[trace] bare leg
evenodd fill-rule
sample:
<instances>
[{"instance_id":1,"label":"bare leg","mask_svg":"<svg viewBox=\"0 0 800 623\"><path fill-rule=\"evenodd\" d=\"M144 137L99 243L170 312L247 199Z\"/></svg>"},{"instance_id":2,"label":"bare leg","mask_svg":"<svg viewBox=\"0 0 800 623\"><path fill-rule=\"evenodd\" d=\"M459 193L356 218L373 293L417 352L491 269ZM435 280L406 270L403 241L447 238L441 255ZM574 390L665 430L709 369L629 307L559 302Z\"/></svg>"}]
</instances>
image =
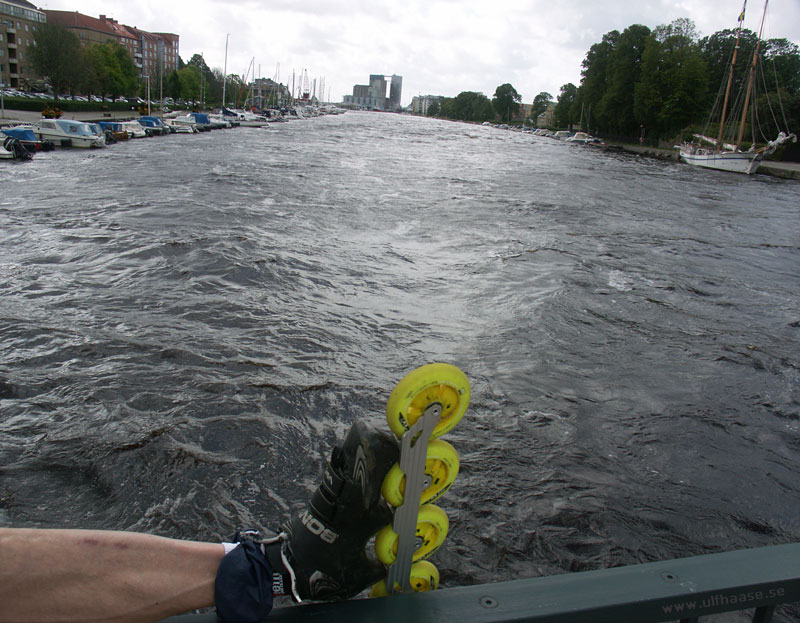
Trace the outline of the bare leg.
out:
<instances>
[{"instance_id":1,"label":"bare leg","mask_svg":"<svg viewBox=\"0 0 800 623\"><path fill-rule=\"evenodd\" d=\"M60 623L105 621L118 623L151 622L194 609L213 605L215 576L224 552L222 544L182 541L138 533L82 530L52 530L0 529L0 623Z\"/></svg>"}]
</instances>

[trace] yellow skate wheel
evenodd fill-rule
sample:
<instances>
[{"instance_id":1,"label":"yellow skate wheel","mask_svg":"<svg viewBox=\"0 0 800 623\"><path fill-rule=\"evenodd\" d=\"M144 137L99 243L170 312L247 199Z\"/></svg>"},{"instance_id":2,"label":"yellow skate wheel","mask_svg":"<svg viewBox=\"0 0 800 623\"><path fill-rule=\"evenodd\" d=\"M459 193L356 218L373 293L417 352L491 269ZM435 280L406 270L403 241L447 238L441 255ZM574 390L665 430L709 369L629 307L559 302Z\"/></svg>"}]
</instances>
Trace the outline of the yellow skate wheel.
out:
<instances>
[{"instance_id":1,"label":"yellow skate wheel","mask_svg":"<svg viewBox=\"0 0 800 623\"><path fill-rule=\"evenodd\" d=\"M434 363L422 366L412 371L399 382L392 392L387 403L386 411L388 424L398 438L411 428L432 404L439 403L442 408L440 419L433 431L431 437L436 438L446 433L456 425L464 414L468 406L470 397L470 386L466 375L457 367L443 363Z\"/></svg>"},{"instance_id":2,"label":"yellow skate wheel","mask_svg":"<svg viewBox=\"0 0 800 623\"><path fill-rule=\"evenodd\" d=\"M422 560L412 564L410 577L413 590L416 592L426 592L438 589L440 576L437 567L428 561Z\"/></svg>"},{"instance_id":3,"label":"yellow skate wheel","mask_svg":"<svg viewBox=\"0 0 800 623\"><path fill-rule=\"evenodd\" d=\"M427 561L419 561L412 564L410 575L411 585L415 592L427 592L438 588L440 576L438 570L435 565ZM381 597L389 595L385 579L374 585L370 591L370 597Z\"/></svg>"},{"instance_id":4,"label":"yellow skate wheel","mask_svg":"<svg viewBox=\"0 0 800 623\"><path fill-rule=\"evenodd\" d=\"M446 538L449 526L449 522L446 513L440 508L432 504L420 507L415 534L416 540L416 549L412 557L413 561L425 559L436 551ZM375 541L375 549L377 557L382 563L389 565L393 564L397 557L399 537L390 524L386 526L377 533Z\"/></svg>"},{"instance_id":5,"label":"yellow skate wheel","mask_svg":"<svg viewBox=\"0 0 800 623\"><path fill-rule=\"evenodd\" d=\"M448 490L456 478L459 468L459 459L456 451L450 443L440 439L435 439L428 444L425 471L426 482L429 483L422 493L419 503L421 505L434 501ZM386 475L382 487L382 493L387 502L397 508L403 504L406 480L406 476L397 462Z\"/></svg>"}]
</instances>

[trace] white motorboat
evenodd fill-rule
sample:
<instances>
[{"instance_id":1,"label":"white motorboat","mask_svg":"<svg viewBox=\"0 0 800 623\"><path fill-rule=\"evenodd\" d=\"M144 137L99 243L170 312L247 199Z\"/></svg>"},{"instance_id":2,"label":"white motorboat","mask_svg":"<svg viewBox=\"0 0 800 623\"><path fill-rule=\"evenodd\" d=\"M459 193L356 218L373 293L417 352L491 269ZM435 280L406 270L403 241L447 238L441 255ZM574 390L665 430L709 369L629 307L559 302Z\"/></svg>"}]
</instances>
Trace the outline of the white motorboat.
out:
<instances>
[{"instance_id":1,"label":"white motorboat","mask_svg":"<svg viewBox=\"0 0 800 623\"><path fill-rule=\"evenodd\" d=\"M265 116L256 114L248 111L236 110L231 110L223 108L222 114L227 119L237 122L242 127L264 127L270 122Z\"/></svg>"},{"instance_id":2,"label":"white motorboat","mask_svg":"<svg viewBox=\"0 0 800 623\"><path fill-rule=\"evenodd\" d=\"M585 132L576 132L574 135L565 139L567 143L585 145L595 141L595 139Z\"/></svg>"},{"instance_id":3,"label":"white motorboat","mask_svg":"<svg viewBox=\"0 0 800 623\"><path fill-rule=\"evenodd\" d=\"M193 118L186 115L173 118L164 118L163 120L164 124L170 128L173 133L183 133L192 134L198 132Z\"/></svg>"},{"instance_id":4,"label":"white motorboat","mask_svg":"<svg viewBox=\"0 0 800 623\"><path fill-rule=\"evenodd\" d=\"M146 129L139 122L135 120L125 121L120 123L122 131L128 132L129 138L144 138L148 136Z\"/></svg>"},{"instance_id":5,"label":"white motorboat","mask_svg":"<svg viewBox=\"0 0 800 623\"><path fill-rule=\"evenodd\" d=\"M31 126L37 138L41 141L50 140L58 147L76 147L85 148L104 147L106 143L104 135L98 135L90 124L78 121L61 119L42 119Z\"/></svg>"},{"instance_id":6,"label":"white motorboat","mask_svg":"<svg viewBox=\"0 0 800 623\"><path fill-rule=\"evenodd\" d=\"M230 120L226 118L220 114L209 114L208 116L212 124L218 125L225 129L229 128L234 127Z\"/></svg>"}]
</instances>

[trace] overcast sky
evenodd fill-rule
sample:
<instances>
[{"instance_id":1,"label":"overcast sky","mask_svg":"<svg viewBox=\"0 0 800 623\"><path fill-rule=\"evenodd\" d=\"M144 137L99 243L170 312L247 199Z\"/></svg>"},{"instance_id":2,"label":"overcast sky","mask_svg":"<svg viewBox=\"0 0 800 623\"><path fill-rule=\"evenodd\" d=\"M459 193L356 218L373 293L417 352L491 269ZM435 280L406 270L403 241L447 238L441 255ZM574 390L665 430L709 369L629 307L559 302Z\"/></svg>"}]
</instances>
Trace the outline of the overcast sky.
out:
<instances>
[{"instance_id":1,"label":"overcast sky","mask_svg":"<svg viewBox=\"0 0 800 623\"><path fill-rule=\"evenodd\" d=\"M588 49L610 30L623 30L636 22L652 28L685 16L693 20L703 36L735 25L744 0L136 0L43 0L40 8L76 11L96 17L103 13L125 24L155 32L171 32L180 35L180 55L187 62L194 53L202 53L210 68L224 68L226 34L230 34L227 71L244 76L253 58L256 77L279 78L279 82L291 84L293 70L298 80L304 69L311 80L325 78L325 96L339 102L356 84L366 84L371 73L403 76L403 104L408 104L415 94L454 96L463 91L480 91L491 97L498 85L510 82L529 104L541 90L557 96L563 83L580 84L581 63ZM800 46L800 0L770 0L765 38L786 38ZM758 29L763 2L749 0L745 25L753 30Z\"/></svg>"}]
</instances>

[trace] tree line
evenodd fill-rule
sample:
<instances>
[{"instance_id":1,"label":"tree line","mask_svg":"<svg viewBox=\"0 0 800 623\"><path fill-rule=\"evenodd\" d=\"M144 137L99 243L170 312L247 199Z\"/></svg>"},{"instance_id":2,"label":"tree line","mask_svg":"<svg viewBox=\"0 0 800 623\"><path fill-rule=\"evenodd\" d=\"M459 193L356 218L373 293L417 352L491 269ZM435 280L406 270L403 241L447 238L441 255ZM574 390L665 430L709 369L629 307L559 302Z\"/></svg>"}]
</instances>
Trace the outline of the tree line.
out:
<instances>
[{"instance_id":1,"label":"tree line","mask_svg":"<svg viewBox=\"0 0 800 623\"><path fill-rule=\"evenodd\" d=\"M623 137L637 137L643 134L655 139L670 139L685 131L702 130L730 71L730 60L737 32L728 28L701 39L692 20L681 18L667 25L659 26L653 30L644 25L632 25L622 32L612 31L591 47L582 64L582 80L579 87L569 84L562 86L555 112L559 125L583 123L590 131ZM755 113L770 139L777 133L769 103L777 101L779 95L790 126L796 128L800 119L800 48L786 39L771 39L762 42L758 49L759 65L768 70L759 74L757 87L761 93ZM747 81L758 38L751 30L742 29L733 82L735 93Z\"/></svg>"},{"instance_id":2,"label":"tree line","mask_svg":"<svg viewBox=\"0 0 800 623\"><path fill-rule=\"evenodd\" d=\"M82 47L78 36L57 24L46 23L38 25L34 33L34 45L30 47L28 52L31 63L37 74L47 78L56 98L65 94L96 94L113 96L132 95L139 90L139 78L138 71L126 49L115 42L96 43Z\"/></svg>"},{"instance_id":3,"label":"tree line","mask_svg":"<svg viewBox=\"0 0 800 623\"><path fill-rule=\"evenodd\" d=\"M484 93L469 91L462 92L454 98L443 98L439 101L432 102L427 111L428 116L444 117L448 119L479 123L501 119L507 123L519 114L520 104L522 97L511 84L506 83L497 87L492 101Z\"/></svg>"},{"instance_id":4,"label":"tree line","mask_svg":"<svg viewBox=\"0 0 800 623\"><path fill-rule=\"evenodd\" d=\"M541 92L533 100L531 118L534 125L538 116L554 104L554 128L582 128L599 135L638 139L644 136L651 140L671 140L682 133L702 130L709 113L728 74L730 57L736 37L736 30L726 29L701 39L692 20L682 18L653 29L635 23L621 32L614 30L605 34L601 41L591 46L582 63L580 86L569 83L562 86L556 100L548 92ZM760 66L768 68L758 79L761 94L754 112L766 138L774 138L785 115L790 129L800 129L800 48L786 39L771 39L761 42L758 53ZM506 100L517 92L509 84L499 87L491 101L482 93L464 92L429 108L428 114L458 120L481 122L507 118L516 108ZM755 32L742 28L739 56L734 75L735 88L746 81L758 38Z\"/></svg>"}]
</instances>

